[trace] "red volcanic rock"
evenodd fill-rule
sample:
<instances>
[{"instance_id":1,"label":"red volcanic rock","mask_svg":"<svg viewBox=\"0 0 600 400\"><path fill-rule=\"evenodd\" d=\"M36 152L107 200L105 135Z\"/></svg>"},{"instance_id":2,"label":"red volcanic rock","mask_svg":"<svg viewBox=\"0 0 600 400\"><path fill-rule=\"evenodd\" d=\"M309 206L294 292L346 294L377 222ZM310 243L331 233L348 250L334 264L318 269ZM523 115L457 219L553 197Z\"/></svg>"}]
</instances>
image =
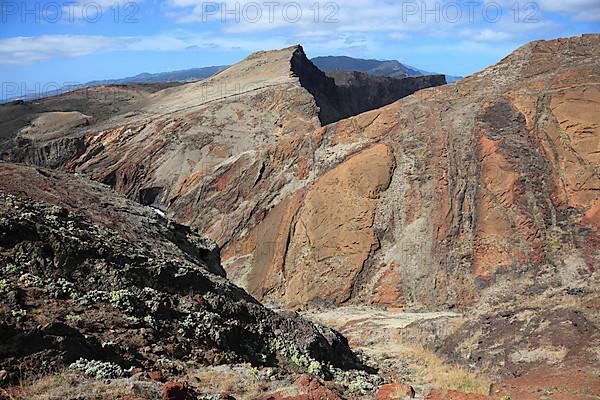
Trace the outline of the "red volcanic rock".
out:
<instances>
[{"instance_id":1,"label":"red volcanic rock","mask_svg":"<svg viewBox=\"0 0 600 400\"><path fill-rule=\"evenodd\" d=\"M315 380L305 373L295 380L294 385L301 387L307 388L311 385L310 384Z\"/></svg>"},{"instance_id":2,"label":"red volcanic rock","mask_svg":"<svg viewBox=\"0 0 600 400\"><path fill-rule=\"evenodd\" d=\"M170 381L163 384L162 390L163 400L188 400L188 386L187 382L176 382Z\"/></svg>"},{"instance_id":3,"label":"red volcanic rock","mask_svg":"<svg viewBox=\"0 0 600 400\"><path fill-rule=\"evenodd\" d=\"M378 391L375 400L403 400L407 398L415 398L415 392L413 388L409 385L394 383L390 383L381 386Z\"/></svg>"},{"instance_id":4,"label":"red volcanic rock","mask_svg":"<svg viewBox=\"0 0 600 400\"><path fill-rule=\"evenodd\" d=\"M297 379L291 387L285 388L273 393L268 394L258 399L260 400L341 400L340 396L330 389L324 386L318 379L309 377L308 375L303 375Z\"/></svg>"},{"instance_id":5,"label":"red volcanic rock","mask_svg":"<svg viewBox=\"0 0 600 400\"><path fill-rule=\"evenodd\" d=\"M476 394L462 392L450 390L431 390L424 393L422 398L425 400L495 400L488 396Z\"/></svg>"},{"instance_id":6,"label":"red volcanic rock","mask_svg":"<svg viewBox=\"0 0 600 400\"><path fill-rule=\"evenodd\" d=\"M351 299L363 303L403 308L406 298L416 307L472 307L485 289L496 284L497 277L524 270L533 273L549 263L558 271L566 264L578 270L576 279L591 282L591 273L600 260L599 178L595 172L600 162L597 151L600 121L595 108L600 100L600 91L594 83L599 80L600 36L593 36L537 42L526 45L496 65L452 85L422 91L391 105L319 128L311 135L283 135L268 151L269 166L260 177L261 195L248 188L230 195L252 200L267 193L278 193L277 200L256 210L245 222L230 216L206 232L226 244L223 255L229 275L259 298L267 297L291 306L322 302L343 303ZM202 197L190 186L188 195L179 196L171 209L176 216L185 203ZM243 183L236 164L231 164L221 175L236 173ZM238 234L224 240L227 226L234 226ZM284 171L303 180L279 180ZM256 166L251 159L239 159L253 172ZM230 196L219 192L220 199L224 202Z\"/></svg>"},{"instance_id":7,"label":"red volcanic rock","mask_svg":"<svg viewBox=\"0 0 600 400\"><path fill-rule=\"evenodd\" d=\"M20 126L4 134L9 140L0 142L0 155L11 160L86 174L143 204L158 208L174 219L197 228L223 248L223 265L229 277L256 297L284 307L320 305L365 304L417 310L466 310L464 325L446 330L450 338L441 337L437 352L460 364L495 370L496 376L517 376L541 364L555 364L568 369L583 366L599 369L595 351L600 335L595 319L599 286L596 269L600 263L600 112L600 35L594 35L528 43L498 63L456 83L422 91L381 108L332 123L337 105L331 82L313 68L299 47L257 53L210 79L160 91L144 97L143 106L128 105L128 116L114 115L80 129L85 115L45 113L43 105ZM0 180L16 194L34 194L68 208L87 209L89 199L74 188L66 198L62 187L54 188L46 171L28 178L13 167L0 168ZM110 201L94 214L124 235L144 237L149 228L115 219ZM303 380L288 393L278 392L277 396L310 396L318 383ZM470 394L432 391L434 397L480 398ZM13 108L4 113L15 120Z\"/></svg>"},{"instance_id":8,"label":"red volcanic rock","mask_svg":"<svg viewBox=\"0 0 600 400\"><path fill-rule=\"evenodd\" d=\"M351 297L354 284L373 248L377 247L377 239L373 226L378 196L389 185L394 163L392 152L387 145L375 145L354 156L334 169L325 174L315 182L304 198L302 207L297 214L297 226L291 237L287 258L286 302L291 305L304 304L318 298L333 300L337 303L341 303ZM365 165L370 165L369 169L365 169Z\"/></svg>"}]
</instances>

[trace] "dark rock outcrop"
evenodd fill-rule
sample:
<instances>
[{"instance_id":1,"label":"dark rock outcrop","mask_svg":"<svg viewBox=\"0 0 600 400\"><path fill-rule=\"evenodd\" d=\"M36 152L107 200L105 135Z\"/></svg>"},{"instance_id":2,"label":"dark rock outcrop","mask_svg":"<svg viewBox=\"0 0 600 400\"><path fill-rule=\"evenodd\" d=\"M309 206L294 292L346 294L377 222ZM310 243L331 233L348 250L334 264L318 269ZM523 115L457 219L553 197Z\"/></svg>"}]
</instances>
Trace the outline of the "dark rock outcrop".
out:
<instances>
[{"instance_id":1,"label":"dark rock outcrop","mask_svg":"<svg viewBox=\"0 0 600 400\"><path fill-rule=\"evenodd\" d=\"M279 366L285 370L308 369L329 378L337 368L361 367L343 337L335 332L308 322L295 314L278 314L264 307L246 293L223 278L215 245L186 228L163 218L151 210L119 197L107 188L83 178L26 166L0 163L0 266L2 270L0 311L0 369L8 370L11 380L19 379L21 371L54 371L82 358L78 363L103 361L117 365L124 370L132 365L174 373L192 365L250 362L255 365Z\"/></svg>"},{"instance_id":2,"label":"dark rock outcrop","mask_svg":"<svg viewBox=\"0 0 600 400\"><path fill-rule=\"evenodd\" d=\"M334 79L337 89L337 96L340 102L335 108L339 109L345 118L385 106L423 89L445 85L446 81L444 75L430 75L400 78L380 77L374 77L364 73L358 72L335 72L326 74Z\"/></svg>"}]
</instances>

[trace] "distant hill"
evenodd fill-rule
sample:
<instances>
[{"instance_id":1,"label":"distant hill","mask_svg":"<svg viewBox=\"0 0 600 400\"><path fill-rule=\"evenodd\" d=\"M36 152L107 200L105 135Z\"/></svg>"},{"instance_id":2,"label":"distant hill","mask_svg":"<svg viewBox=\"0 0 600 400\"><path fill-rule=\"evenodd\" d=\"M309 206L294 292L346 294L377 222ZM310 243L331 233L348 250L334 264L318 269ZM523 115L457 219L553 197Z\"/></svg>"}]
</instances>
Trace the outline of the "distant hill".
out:
<instances>
[{"instance_id":1,"label":"distant hill","mask_svg":"<svg viewBox=\"0 0 600 400\"><path fill-rule=\"evenodd\" d=\"M143 73L130 77L108 80L91 81L85 84L85 86L93 86L109 84L142 83L184 82L206 79L227 68L229 66L223 65L221 66L213 66L158 73Z\"/></svg>"},{"instance_id":2,"label":"distant hill","mask_svg":"<svg viewBox=\"0 0 600 400\"><path fill-rule=\"evenodd\" d=\"M98 80L76 85L71 84L60 88L47 91L43 93L30 93L23 96L19 96L11 97L6 99L0 98L0 104L15 101L30 101L53 96L79 89L105 85L144 84L176 84L207 79L229 67L226 64L221 66L213 66L173 71L157 73L141 73L134 76L116 79Z\"/></svg>"},{"instance_id":3,"label":"distant hill","mask_svg":"<svg viewBox=\"0 0 600 400\"><path fill-rule=\"evenodd\" d=\"M326 56L310 59L318 68L324 72L343 72L356 71L366 73L373 76L377 76L399 78L403 78L412 76L433 75L438 75L438 73L421 70L414 67L403 64L395 60L385 60L361 59L344 56ZM182 82L201 80L206 79L220 72L229 67L228 65L221 65L158 73L143 73L130 77L108 80L91 81L85 84L84 87L112 84L147 83ZM463 77L454 77L446 75L446 80L450 83Z\"/></svg>"},{"instance_id":4,"label":"distant hill","mask_svg":"<svg viewBox=\"0 0 600 400\"><path fill-rule=\"evenodd\" d=\"M360 59L344 56L326 56L324 57L316 57L311 60L318 68L325 72L352 71L356 71L366 73L375 76L382 76L400 78L423 75L420 71L411 67L405 65L395 60L389 60L383 61L371 59Z\"/></svg>"},{"instance_id":5,"label":"distant hill","mask_svg":"<svg viewBox=\"0 0 600 400\"><path fill-rule=\"evenodd\" d=\"M421 70L401 63L395 60L385 60L361 59L344 56L326 56L310 59L314 64L324 72L341 72L356 71L366 73L373 76L378 76L398 78L403 78L412 76L433 75L438 75L438 73ZM228 65L221 65L158 73L143 73L133 76L119 79L92 81L85 84L86 87L110 84L151 83L178 82L186 82L206 79L220 72L229 67ZM463 78L461 77L454 77L446 75L446 80L450 82Z\"/></svg>"},{"instance_id":6,"label":"distant hill","mask_svg":"<svg viewBox=\"0 0 600 400\"><path fill-rule=\"evenodd\" d=\"M311 61L320 69L325 72L354 71L362 72L374 76L381 76L398 78L402 78L412 76L431 75L435 75L438 73L429 72L418 69L408 65L403 64L396 60L386 60L364 59L354 58L346 56L324 56L313 58ZM446 75L446 82L453 82L463 78L459 77Z\"/></svg>"}]
</instances>

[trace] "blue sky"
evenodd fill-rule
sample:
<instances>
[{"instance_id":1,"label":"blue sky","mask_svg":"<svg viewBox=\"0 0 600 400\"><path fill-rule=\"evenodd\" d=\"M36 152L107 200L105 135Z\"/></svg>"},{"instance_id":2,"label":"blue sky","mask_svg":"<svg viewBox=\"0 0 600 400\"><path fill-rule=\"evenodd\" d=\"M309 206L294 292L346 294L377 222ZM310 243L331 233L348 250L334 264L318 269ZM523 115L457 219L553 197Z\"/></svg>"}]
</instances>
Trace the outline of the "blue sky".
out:
<instances>
[{"instance_id":1,"label":"blue sky","mask_svg":"<svg viewBox=\"0 0 600 400\"><path fill-rule=\"evenodd\" d=\"M455 1L349 0L336 2L308 0L286 1L239 1L211 2L192 0L136 0L8 1L0 0L0 72L3 84L15 83L29 91L52 84L84 83L91 80L123 77L143 72L155 72L234 63L254 51L279 48L300 42L310 57L321 55L346 55L364 58L394 59L425 70L455 75L468 75L494 63L521 45L533 40L600 32L600 0L539 0L535 2L509 0Z\"/></svg>"}]
</instances>

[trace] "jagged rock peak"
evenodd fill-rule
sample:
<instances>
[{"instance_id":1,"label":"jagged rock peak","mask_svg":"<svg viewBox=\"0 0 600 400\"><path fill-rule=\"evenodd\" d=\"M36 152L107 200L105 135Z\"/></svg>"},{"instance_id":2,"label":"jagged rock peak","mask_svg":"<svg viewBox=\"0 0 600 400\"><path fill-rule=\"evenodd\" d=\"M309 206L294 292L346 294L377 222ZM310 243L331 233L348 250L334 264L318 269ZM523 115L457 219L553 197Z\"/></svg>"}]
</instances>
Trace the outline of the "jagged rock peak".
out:
<instances>
[{"instance_id":1,"label":"jagged rock peak","mask_svg":"<svg viewBox=\"0 0 600 400\"><path fill-rule=\"evenodd\" d=\"M257 51L249 55L245 60L248 60L267 56L268 57L275 54L281 55L285 57L286 54L290 56L290 57L299 52L305 56L306 56L303 48L300 44L296 44L291 46L279 49L271 50L263 50Z\"/></svg>"}]
</instances>

